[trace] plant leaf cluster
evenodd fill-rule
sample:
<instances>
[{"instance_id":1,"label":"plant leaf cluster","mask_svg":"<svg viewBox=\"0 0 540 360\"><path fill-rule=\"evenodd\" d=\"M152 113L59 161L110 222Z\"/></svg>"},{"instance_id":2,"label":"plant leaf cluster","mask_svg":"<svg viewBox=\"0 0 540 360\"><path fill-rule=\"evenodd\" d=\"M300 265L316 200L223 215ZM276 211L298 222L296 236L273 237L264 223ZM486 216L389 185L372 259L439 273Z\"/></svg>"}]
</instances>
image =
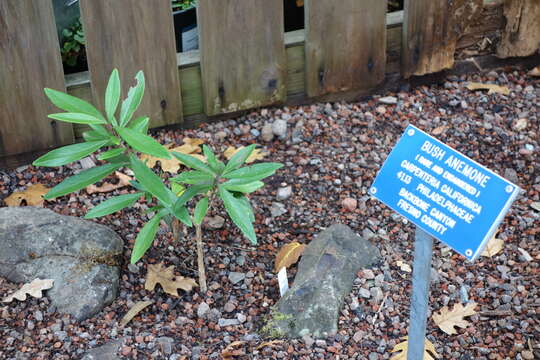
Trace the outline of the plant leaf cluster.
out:
<instances>
[{"instance_id":1,"label":"plant leaf cluster","mask_svg":"<svg viewBox=\"0 0 540 360\"><path fill-rule=\"evenodd\" d=\"M161 219L169 223L176 218L187 226L200 225L215 198L221 199L227 212L234 223L253 244L258 243L253 225L255 217L247 195L265 185L261 180L271 175L283 165L276 163L262 163L250 166L241 167L254 150L255 144L242 148L225 164L218 159L208 146L204 145L203 150L207 163L195 157L178 152L170 152L148 134L149 118L133 116L142 101L145 87L145 79L142 70L135 75L136 85L130 88L126 97L120 104L121 86L118 70L114 69L110 77L105 95L105 115L88 102L52 89L45 89L46 94L53 104L66 112L48 115L52 119L70 123L87 124L91 129L83 134L84 142L66 146L53 150L34 161L33 165L51 167L61 166L81 159L103 148L108 148L96 157L106 164L85 170L63 181L48 192L43 198L51 199L77 191L101 180L123 167L129 167L137 179L130 183L138 192L113 197L92 208L85 217L89 219L104 216L131 206L144 196L148 202L155 199L156 205L149 210L154 214L138 233L132 253L131 262L136 263L152 245ZM134 153L139 152L163 159L169 159L173 156L193 170L184 172L171 179L171 188L143 162ZM192 216L188 211L188 202L199 196Z\"/></svg>"}]
</instances>

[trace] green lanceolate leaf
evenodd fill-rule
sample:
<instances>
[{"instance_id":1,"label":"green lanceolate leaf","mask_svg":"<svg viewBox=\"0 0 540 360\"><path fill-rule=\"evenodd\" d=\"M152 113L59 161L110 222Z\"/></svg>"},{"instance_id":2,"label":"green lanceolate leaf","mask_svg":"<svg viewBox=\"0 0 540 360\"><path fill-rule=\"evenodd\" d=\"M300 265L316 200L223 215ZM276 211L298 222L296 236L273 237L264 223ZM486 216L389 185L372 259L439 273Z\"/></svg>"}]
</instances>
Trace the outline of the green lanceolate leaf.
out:
<instances>
[{"instance_id":1,"label":"green lanceolate leaf","mask_svg":"<svg viewBox=\"0 0 540 360\"><path fill-rule=\"evenodd\" d=\"M48 192L44 197L46 199L50 199L65 195L83 188L89 185L101 180L124 165L122 162L117 164L108 164L88 169L66 179Z\"/></svg>"},{"instance_id":2,"label":"green lanceolate leaf","mask_svg":"<svg viewBox=\"0 0 540 360\"><path fill-rule=\"evenodd\" d=\"M94 130L89 130L82 133L83 138L86 142L99 141L109 139L109 135L105 136L104 136L100 133Z\"/></svg>"},{"instance_id":3,"label":"green lanceolate leaf","mask_svg":"<svg viewBox=\"0 0 540 360\"><path fill-rule=\"evenodd\" d=\"M124 153L126 149L124 148L116 148L107 151L103 153L98 155L97 158L99 160L105 160L109 159L114 158Z\"/></svg>"},{"instance_id":4,"label":"green lanceolate leaf","mask_svg":"<svg viewBox=\"0 0 540 360\"><path fill-rule=\"evenodd\" d=\"M231 219L242 232L251 242L253 244L257 243L256 235L254 230L253 225L248 212L246 211L245 204L237 199L227 190L223 187L219 185L219 195L223 202L226 210L229 215Z\"/></svg>"},{"instance_id":5,"label":"green lanceolate leaf","mask_svg":"<svg viewBox=\"0 0 540 360\"><path fill-rule=\"evenodd\" d=\"M130 159L131 163L131 168L135 174L137 180L145 191L149 192L165 205L169 207L172 206L176 198L172 192L165 186L160 178L140 160L132 154Z\"/></svg>"},{"instance_id":6,"label":"green lanceolate leaf","mask_svg":"<svg viewBox=\"0 0 540 360\"><path fill-rule=\"evenodd\" d=\"M219 174L224 170L225 166L222 162L217 159L215 155L212 151L207 145L203 145L203 153L207 160L207 162L210 167L215 173Z\"/></svg>"},{"instance_id":7,"label":"green lanceolate leaf","mask_svg":"<svg viewBox=\"0 0 540 360\"><path fill-rule=\"evenodd\" d=\"M133 264L140 260L152 244L158 229L160 221L163 215L160 212L147 222L141 230L137 236L131 257L131 263Z\"/></svg>"},{"instance_id":8,"label":"green lanceolate leaf","mask_svg":"<svg viewBox=\"0 0 540 360\"><path fill-rule=\"evenodd\" d=\"M194 221L196 225L200 225L206 215L208 209L209 201L208 197L205 197L200 200L199 201L196 206L194 212Z\"/></svg>"},{"instance_id":9,"label":"green lanceolate leaf","mask_svg":"<svg viewBox=\"0 0 540 360\"><path fill-rule=\"evenodd\" d=\"M107 200L101 203L92 209L86 214L85 219L90 219L107 215L118 211L122 209L133 205L139 198L143 196L143 193L137 193L133 194L129 194L117 196Z\"/></svg>"},{"instance_id":10,"label":"green lanceolate leaf","mask_svg":"<svg viewBox=\"0 0 540 360\"><path fill-rule=\"evenodd\" d=\"M61 113L51 114L47 117L57 120L70 123L85 124L105 124L106 122L102 119L96 117L92 115L90 115L83 113L70 112L66 113Z\"/></svg>"},{"instance_id":11,"label":"green lanceolate leaf","mask_svg":"<svg viewBox=\"0 0 540 360\"><path fill-rule=\"evenodd\" d=\"M234 195L235 198L244 208L249 217L249 218L252 223L255 222L255 216L252 208L248 198L245 195L236 193L238 194Z\"/></svg>"},{"instance_id":12,"label":"green lanceolate leaf","mask_svg":"<svg viewBox=\"0 0 540 360\"><path fill-rule=\"evenodd\" d=\"M112 135L104 126L100 125L92 124L88 124L91 129L102 136L104 138L102 139L110 138Z\"/></svg>"},{"instance_id":13,"label":"green lanceolate leaf","mask_svg":"<svg viewBox=\"0 0 540 360\"><path fill-rule=\"evenodd\" d=\"M137 82L136 86L130 88L127 98L123 102L121 107L120 118L120 126L122 127L126 126L136 110L139 106L142 100L144 94L145 84L144 72L140 71L136 74L135 78Z\"/></svg>"},{"instance_id":14,"label":"green lanceolate leaf","mask_svg":"<svg viewBox=\"0 0 540 360\"><path fill-rule=\"evenodd\" d=\"M94 106L87 102L78 98L59 91L53 89L45 88L45 93L52 103L59 108L68 112L72 112L83 113L105 120L102 115Z\"/></svg>"},{"instance_id":15,"label":"green lanceolate leaf","mask_svg":"<svg viewBox=\"0 0 540 360\"><path fill-rule=\"evenodd\" d=\"M143 134L147 134L149 126L149 121L150 121L149 117L139 117L130 122L128 128L139 132Z\"/></svg>"},{"instance_id":16,"label":"green lanceolate leaf","mask_svg":"<svg viewBox=\"0 0 540 360\"><path fill-rule=\"evenodd\" d=\"M185 190L181 195L176 201L174 205L174 208L179 208L183 206L196 195L207 192L211 189L212 189L212 185L193 185Z\"/></svg>"},{"instance_id":17,"label":"green lanceolate leaf","mask_svg":"<svg viewBox=\"0 0 540 360\"><path fill-rule=\"evenodd\" d=\"M120 99L121 87L119 74L117 69L114 69L111 74L108 83L105 95L105 107L106 113L110 123L114 126L117 126L117 122L114 116Z\"/></svg>"},{"instance_id":18,"label":"green lanceolate leaf","mask_svg":"<svg viewBox=\"0 0 540 360\"><path fill-rule=\"evenodd\" d=\"M193 170L191 171L186 171L182 173L175 177L171 178L171 182L172 181L185 184L198 184L202 182L206 182L210 183L214 180L214 176L204 172L197 170Z\"/></svg>"},{"instance_id":19,"label":"green lanceolate leaf","mask_svg":"<svg viewBox=\"0 0 540 360\"><path fill-rule=\"evenodd\" d=\"M178 183L173 182L172 184L171 182L171 189L173 193L177 196L180 196L186 189L186 187Z\"/></svg>"},{"instance_id":20,"label":"green lanceolate leaf","mask_svg":"<svg viewBox=\"0 0 540 360\"><path fill-rule=\"evenodd\" d=\"M252 144L236 152L226 165L225 170L224 168L223 174L226 174L234 170L235 170L243 164L251 154L257 145L253 144Z\"/></svg>"},{"instance_id":21,"label":"green lanceolate leaf","mask_svg":"<svg viewBox=\"0 0 540 360\"><path fill-rule=\"evenodd\" d=\"M235 179L224 183L222 185L226 190L244 193L250 193L255 191L259 189L264 186L264 183L260 181L256 181L247 183L238 183Z\"/></svg>"},{"instance_id":22,"label":"green lanceolate leaf","mask_svg":"<svg viewBox=\"0 0 540 360\"><path fill-rule=\"evenodd\" d=\"M260 180L265 178L274 174L276 170L280 169L284 165L279 163L261 163L250 166L248 166L235 170L223 175L224 178L233 179L245 179L249 182Z\"/></svg>"},{"instance_id":23,"label":"green lanceolate leaf","mask_svg":"<svg viewBox=\"0 0 540 360\"><path fill-rule=\"evenodd\" d=\"M215 174L209 166L200 160L192 156L185 154L177 152L172 152L173 156L175 157L181 162L185 165L193 169L195 169L201 171L210 175L215 175Z\"/></svg>"},{"instance_id":24,"label":"green lanceolate leaf","mask_svg":"<svg viewBox=\"0 0 540 360\"><path fill-rule=\"evenodd\" d=\"M171 156L167 149L158 142L151 137L129 128L116 128L119 135L132 147L136 150L159 158L166 159L170 159Z\"/></svg>"},{"instance_id":25,"label":"green lanceolate leaf","mask_svg":"<svg viewBox=\"0 0 540 360\"><path fill-rule=\"evenodd\" d=\"M109 139L100 141L85 142L66 146L53 150L34 161L33 165L37 166L54 167L64 165L83 158L109 143Z\"/></svg>"},{"instance_id":26,"label":"green lanceolate leaf","mask_svg":"<svg viewBox=\"0 0 540 360\"><path fill-rule=\"evenodd\" d=\"M190 227L192 226L192 222L187 209L185 206L182 206L177 208L173 208L172 213L175 217L187 226Z\"/></svg>"}]
</instances>

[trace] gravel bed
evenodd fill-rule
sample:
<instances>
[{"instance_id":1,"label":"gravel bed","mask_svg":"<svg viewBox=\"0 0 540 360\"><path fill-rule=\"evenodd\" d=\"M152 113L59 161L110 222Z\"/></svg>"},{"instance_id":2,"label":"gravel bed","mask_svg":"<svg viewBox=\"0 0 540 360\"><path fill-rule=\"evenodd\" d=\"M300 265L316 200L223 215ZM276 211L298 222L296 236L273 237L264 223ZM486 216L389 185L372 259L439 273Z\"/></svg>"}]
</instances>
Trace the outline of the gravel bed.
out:
<instances>
[{"instance_id":1,"label":"gravel bed","mask_svg":"<svg viewBox=\"0 0 540 360\"><path fill-rule=\"evenodd\" d=\"M367 191L382 163L409 122L436 135L444 142L518 184L524 190L501 225L498 237L504 240L504 250L491 258L483 257L472 264L439 242L435 244L430 301L431 311L435 312L444 306L472 300L478 303L477 314L469 318L471 324L456 335L446 335L429 319L428 336L443 359L540 359L540 115L538 105L540 98L540 80L519 71L506 71L447 78L443 84L416 88L406 92L380 94L387 97L382 103L377 95L357 103L340 103L258 110L234 120L202 125L199 129L186 131L160 130L155 136L163 143L182 143L183 137L200 138L219 152L229 147L257 143L268 153L265 160L283 162L286 166L268 181L268 185L251 196L256 216L256 228L260 245L253 248L227 220L222 229L204 231L209 292L202 295L198 289L174 299L160 289L153 293L144 289L146 264L163 261L168 265L176 265L177 274L196 278L196 253L193 230L186 228L179 244L162 223L156 244L138 265L123 265L118 298L95 318L81 322L55 312L46 298L0 305L0 359L64 359L79 358L90 349L117 340L123 341L118 355L127 359L220 359L222 350L238 340L237 358L327 359L390 359L390 351L407 333L412 274L401 269L398 260L411 265L414 226L368 195ZM309 243L314 234L336 222L344 223L373 242L383 254L383 262L371 270L359 272L341 313L338 335L324 340L308 338L277 342L259 348L263 340L257 334L264 318L279 298L277 279L273 269L274 256L281 246L292 241ZM24 166L14 171L0 171L0 201L14 191L35 183L53 186L69 175L80 171L79 163L57 169ZM137 207L96 220L116 231L125 240L125 255L127 260L137 232L148 218L142 213L149 205L141 201ZM109 197L128 191L123 189L111 193L88 195L83 191L46 203L46 207L64 215L83 216L88 209ZM465 89L466 81L491 82L510 88L509 96ZM139 300L153 300L154 304L148 307L123 329L118 322L132 305ZM0 278L0 297L19 286ZM294 267L289 272L291 282L296 271ZM213 215L223 214L219 208Z\"/></svg>"}]
</instances>

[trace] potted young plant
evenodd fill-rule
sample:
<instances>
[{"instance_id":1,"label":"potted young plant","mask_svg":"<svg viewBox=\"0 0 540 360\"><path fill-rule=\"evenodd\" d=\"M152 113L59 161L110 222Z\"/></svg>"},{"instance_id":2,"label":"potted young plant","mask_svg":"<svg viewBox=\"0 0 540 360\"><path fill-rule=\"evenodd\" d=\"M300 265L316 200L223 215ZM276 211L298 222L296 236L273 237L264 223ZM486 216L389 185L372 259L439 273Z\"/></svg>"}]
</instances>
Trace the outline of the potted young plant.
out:
<instances>
[{"instance_id":1,"label":"potted young plant","mask_svg":"<svg viewBox=\"0 0 540 360\"><path fill-rule=\"evenodd\" d=\"M172 0L172 7L175 31L177 52L184 52L197 49L199 48L197 23L196 8L196 0Z\"/></svg>"}]
</instances>

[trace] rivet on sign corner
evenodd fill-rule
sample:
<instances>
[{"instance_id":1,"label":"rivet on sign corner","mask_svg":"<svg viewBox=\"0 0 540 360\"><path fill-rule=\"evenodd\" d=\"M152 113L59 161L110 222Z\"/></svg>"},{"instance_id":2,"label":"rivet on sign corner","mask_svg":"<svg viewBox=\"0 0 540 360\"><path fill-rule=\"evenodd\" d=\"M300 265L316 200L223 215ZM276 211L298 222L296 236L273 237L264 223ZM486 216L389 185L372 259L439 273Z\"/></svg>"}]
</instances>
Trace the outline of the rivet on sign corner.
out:
<instances>
[{"instance_id":1,"label":"rivet on sign corner","mask_svg":"<svg viewBox=\"0 0 540 360\"><path fill-rule=\"evenodd\" d=\"M372 187L371 186L370 191L372 194L376 194L377 191L376 187Z\"/></svg>"},{"instance_id":2,"label":"rivet on sign corner","mask_svg":"<svg viewBox=\"0 0 540 360\"><path fill-rule=\"evenodd\" d=\"M471 249L467 249L465 252L465 253L467 256L471 256L473 255L473 251Z\"/></svg>"},{"instance_id":3,"label":"rivet on sign corner","mask_svg":"<svg viewBox=\"0 0 540 360\"><path fill-rule=\"evenodd\" d=\"M513 186L509 185L507 185L505 189L507 193L512 193L514 189Z\"/></svg>"},{"instance_id":4,"label":"rivet on sign corner","mask_svg":"<svg viewBox=\"0 0 540 360\"><path fill-rule=\"evenodd\" d=\"M409 129L407 132L408 135L410 136L414 135L415 131L414 129Z\"/></svg>"}]
</instances>

